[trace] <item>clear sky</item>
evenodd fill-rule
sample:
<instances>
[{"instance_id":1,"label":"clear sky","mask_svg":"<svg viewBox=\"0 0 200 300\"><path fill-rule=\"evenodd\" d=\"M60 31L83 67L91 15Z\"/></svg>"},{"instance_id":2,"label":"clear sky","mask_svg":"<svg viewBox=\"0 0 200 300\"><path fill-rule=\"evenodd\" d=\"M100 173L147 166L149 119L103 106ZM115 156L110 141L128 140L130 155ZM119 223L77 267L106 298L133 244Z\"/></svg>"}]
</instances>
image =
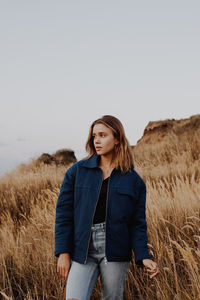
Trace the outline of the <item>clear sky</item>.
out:
<instances>
[{"instance_id":1,"label":"clear sky","mask_svg":"<svg viewBox=\"0 0 200 300\"><path fill-rule=\"evenodd\" d=\"M105 114L111 114L119 118L123 123L127 137L131 145L136 144L149 121L186 118L200 112L200 2L179 0L113 1L106 0L76 1L34 0L0 1L0 35L1 39L0 60L0 176L17 165L45 152L52 153L61 148L71 148L79 159L85 154L84 149L89 127L92 121Z\"/></svg>"}]
</instances>

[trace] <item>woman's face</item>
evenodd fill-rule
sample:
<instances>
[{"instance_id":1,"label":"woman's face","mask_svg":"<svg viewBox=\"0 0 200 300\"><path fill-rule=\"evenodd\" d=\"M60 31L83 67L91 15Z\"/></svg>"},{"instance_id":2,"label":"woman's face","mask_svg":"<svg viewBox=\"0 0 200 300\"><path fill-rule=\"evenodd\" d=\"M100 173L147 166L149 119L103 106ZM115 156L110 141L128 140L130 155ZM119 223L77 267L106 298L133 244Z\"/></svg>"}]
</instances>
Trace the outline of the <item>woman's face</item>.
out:
<instances>
[{"instance_id":1,"label":"woman's face","mask_svg":"<svg viewBox=\"0 0 200 300\"><path fill-rule=\"evenodd\" d=\"M95 124L93 128L93 134L92 132L94 146L96 150L97 154L102 155L110 154L113 150L116 143L117 144L118 143L117 139L114 136L112 130L103 124L99 123L100 124Z\"/></svg>"}]
</instances>

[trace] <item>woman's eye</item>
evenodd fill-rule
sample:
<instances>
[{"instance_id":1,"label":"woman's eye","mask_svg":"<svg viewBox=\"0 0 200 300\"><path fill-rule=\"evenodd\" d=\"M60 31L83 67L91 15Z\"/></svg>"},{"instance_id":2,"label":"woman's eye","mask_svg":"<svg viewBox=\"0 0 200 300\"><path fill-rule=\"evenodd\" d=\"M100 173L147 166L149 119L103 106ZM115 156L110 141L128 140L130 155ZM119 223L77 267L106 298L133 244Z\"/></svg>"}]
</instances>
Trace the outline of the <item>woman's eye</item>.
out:
<instances>
[{"instance_id":1,"label":"woman's eye","mask_svg":"<svg viewBox=\"0 0 200 300\"><path fill-rule=\"evenodd\" d=\"M101 137L105 137L105 134L100 134ZM94 139L96 136L93 135L92 138Z\"/></svg>"}]
</instances>

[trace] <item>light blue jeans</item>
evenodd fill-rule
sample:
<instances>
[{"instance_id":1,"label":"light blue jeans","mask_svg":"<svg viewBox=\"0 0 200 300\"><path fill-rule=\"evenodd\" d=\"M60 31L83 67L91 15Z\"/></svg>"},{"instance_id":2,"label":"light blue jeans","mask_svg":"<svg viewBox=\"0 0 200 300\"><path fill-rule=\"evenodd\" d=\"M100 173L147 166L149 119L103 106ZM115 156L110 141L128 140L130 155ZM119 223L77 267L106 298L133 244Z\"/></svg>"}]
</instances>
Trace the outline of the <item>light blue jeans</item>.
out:
<instances>
[{"instance_id":1,"label":"light blue jeans","mask_svg":"<svg viewBox=\"0 0 200 300\"><path fill-rule=\"evenodd\" d=\"M72 260L70 269L66 285L66 300L73 298L80 300L89 300L93 289L99 275L100 275L101 287L101 294L103 300L123 300L124 289L126 278L130 265L130 261L116 262L108 262L105 257L105 222L92 225L91 232L91 237L89 245L87 264L82 264Z\"/></svg>"}]
</instances>

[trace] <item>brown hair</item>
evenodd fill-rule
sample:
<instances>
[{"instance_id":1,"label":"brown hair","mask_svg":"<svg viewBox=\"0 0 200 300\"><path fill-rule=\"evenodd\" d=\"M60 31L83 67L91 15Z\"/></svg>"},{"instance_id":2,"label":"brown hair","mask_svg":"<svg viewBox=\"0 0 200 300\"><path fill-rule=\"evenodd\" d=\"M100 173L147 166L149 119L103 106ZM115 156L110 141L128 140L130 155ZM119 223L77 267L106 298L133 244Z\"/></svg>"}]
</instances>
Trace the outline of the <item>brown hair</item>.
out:
<instances>
[{"instance_id":1,"label":"brown hair","mask_svg":"<svg viewBox=\"0 0 200 300\"><path fill-rule=\"evenodd\" d=\"M103 123L101 124L103 124L112 130L114 136L118 141L119 142L114 148L112 161L114 161L117 168L118 167L122 172L126 172L128 171L132 168L134 168L133 157L131 153L131 149L128 141L125 135L125 132L122 124L119 119L113 116L109 115L105 115L100 118L96 120L91 124L87 141L85 147L86 151L90 154L85 158L89 158L96 153L96 150L94 146L93 139L93 128L95 124Z\"/></svg>"}]
</instances>

